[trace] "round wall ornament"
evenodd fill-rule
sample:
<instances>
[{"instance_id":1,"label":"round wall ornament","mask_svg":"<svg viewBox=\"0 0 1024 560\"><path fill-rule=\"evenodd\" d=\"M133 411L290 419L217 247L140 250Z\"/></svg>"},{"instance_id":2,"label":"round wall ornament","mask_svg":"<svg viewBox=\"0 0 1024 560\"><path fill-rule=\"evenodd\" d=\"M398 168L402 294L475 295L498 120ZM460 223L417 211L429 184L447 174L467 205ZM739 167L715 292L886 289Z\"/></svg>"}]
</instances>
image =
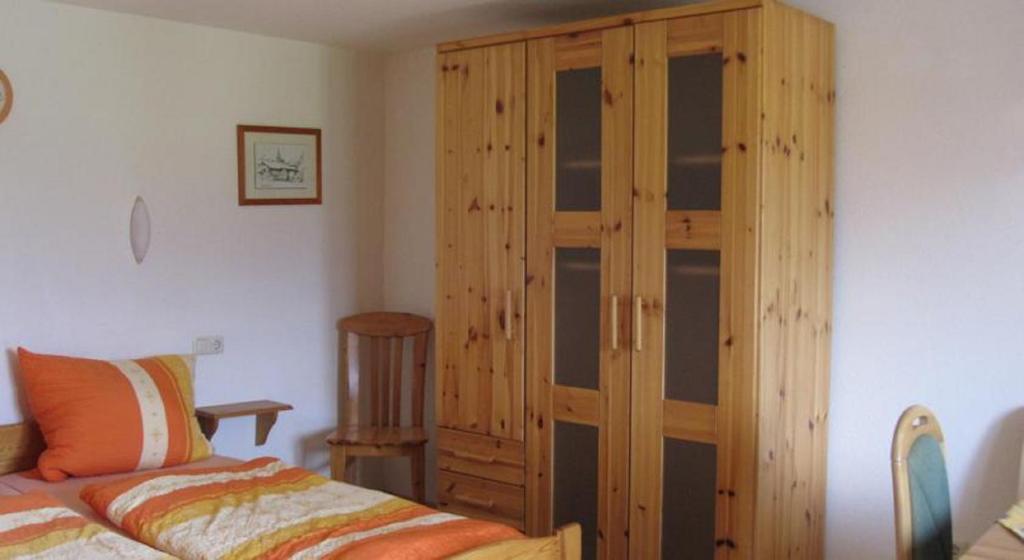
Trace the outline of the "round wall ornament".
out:
<instances>
[{"instance_id":1,"label":"round wall ornament","mask_svg":"<svg viewBox=\"0 0 1024 560\"><path fill-rule=\"evenodd\" d=\"M11 110L13 102L13 90L10 82L6 74L0 69L0 124L7 118Z\"/></svg>"}]
</instances>

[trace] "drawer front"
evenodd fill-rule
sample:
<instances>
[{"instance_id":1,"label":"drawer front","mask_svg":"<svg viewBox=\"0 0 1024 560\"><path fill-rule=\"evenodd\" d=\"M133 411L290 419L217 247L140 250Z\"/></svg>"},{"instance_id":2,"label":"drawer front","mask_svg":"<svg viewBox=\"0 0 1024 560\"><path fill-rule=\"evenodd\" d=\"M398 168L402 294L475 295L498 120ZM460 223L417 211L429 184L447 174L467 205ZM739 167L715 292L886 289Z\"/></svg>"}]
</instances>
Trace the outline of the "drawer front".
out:
<instances>
[{"instance_id":1,"label":"drawer front","mask_svg":"<svg viewBox=\"0 0 1024 560\"><path fill-rule=\"evenodd\" d=\"M439 470L458 473L513 485L523 486L525 477L525 450L522 442L447 429L438 429L438 453L437 458Z\"/></svg>"},{"instance_id":2,"label":"drawer front","mask_svg":"<svg viewBox=\"0 0 1024 560\"><path fill-rule=\"evenodd\" d=\"M441 471L438 476L438 507L442 510L470 517L508 524L520 530L524 528L524 489L520 487L453 473Z\"/></svg>"}]
</instances>

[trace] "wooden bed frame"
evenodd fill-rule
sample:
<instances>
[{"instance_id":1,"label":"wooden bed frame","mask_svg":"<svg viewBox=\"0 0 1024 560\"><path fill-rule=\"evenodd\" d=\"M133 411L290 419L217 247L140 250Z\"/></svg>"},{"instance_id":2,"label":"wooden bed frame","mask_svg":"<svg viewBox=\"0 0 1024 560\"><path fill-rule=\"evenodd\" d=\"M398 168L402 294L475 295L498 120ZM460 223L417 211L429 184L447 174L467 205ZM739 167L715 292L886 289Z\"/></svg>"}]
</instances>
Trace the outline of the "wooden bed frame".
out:
<instances>
[{"instance_id":1,"label":"wooden bed frame","mask_svg":"<svg viewBox=\"0 0 1024 560\"><path fill-rule=\"evenodd\" d=\"M581 530L579 525L574 523L558 529L553 536L505 541L479 547L452 557L461 560L581 560ZM27 470L34 468L39 455L46 447L41 434L33 423L26 422L16 424L0 425L0 475Z\"/></svg>"}]
</instances>

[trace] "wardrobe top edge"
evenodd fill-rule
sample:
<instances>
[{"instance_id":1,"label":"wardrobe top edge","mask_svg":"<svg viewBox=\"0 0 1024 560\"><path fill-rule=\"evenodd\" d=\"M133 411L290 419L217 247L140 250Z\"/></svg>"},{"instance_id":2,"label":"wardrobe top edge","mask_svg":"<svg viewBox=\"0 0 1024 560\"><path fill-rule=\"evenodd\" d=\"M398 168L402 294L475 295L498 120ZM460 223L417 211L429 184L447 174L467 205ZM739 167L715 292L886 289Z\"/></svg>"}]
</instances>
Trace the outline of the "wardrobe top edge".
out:
<instances>
[{"instance_id":1,"label":"wardrobe top edge","mask_svg":"<svg viewBox=\"0 0 1024 560\"><path fill-rule=\"evenodd\" d=\"M635 12L551 25L532 29L508 32L439 43L436 49L438 53L443 53L473 48L489 46L554 36L572 34L624 26L651 21L753 8L776 2L772 0L713 0L706 2Z\"/></svg>"}]
</instances>

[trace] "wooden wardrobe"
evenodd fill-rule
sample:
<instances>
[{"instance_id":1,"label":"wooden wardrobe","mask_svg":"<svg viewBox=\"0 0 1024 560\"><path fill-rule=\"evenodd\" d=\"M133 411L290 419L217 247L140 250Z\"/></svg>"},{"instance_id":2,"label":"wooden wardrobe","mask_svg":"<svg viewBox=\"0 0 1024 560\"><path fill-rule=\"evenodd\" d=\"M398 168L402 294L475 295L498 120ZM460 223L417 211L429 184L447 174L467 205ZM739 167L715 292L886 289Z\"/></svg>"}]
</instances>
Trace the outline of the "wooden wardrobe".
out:
<instances>
[{"instance_id":1,"label":"wooden wardrobe","mask_svg":"<svg viewBox=\"0 0 1024 560\"><path fill-rule=\"evenodd\" d=\"M438 502L442 509L507 522L535 536L562 524L576 520L583 525L585 558L822 558L823 545L832 276L834 48L832 24L771 0L721 0L442 44L437 57L437 345Z\"/></svg>"}]
</instances>

